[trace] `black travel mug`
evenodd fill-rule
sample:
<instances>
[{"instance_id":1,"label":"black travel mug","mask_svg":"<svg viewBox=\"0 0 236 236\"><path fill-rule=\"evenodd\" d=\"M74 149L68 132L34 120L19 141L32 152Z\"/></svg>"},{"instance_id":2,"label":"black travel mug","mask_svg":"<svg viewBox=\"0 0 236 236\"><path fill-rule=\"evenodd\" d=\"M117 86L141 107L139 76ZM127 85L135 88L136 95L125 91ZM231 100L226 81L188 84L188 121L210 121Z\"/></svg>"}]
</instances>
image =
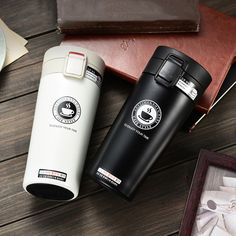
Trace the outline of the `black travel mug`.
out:
<instances>
[{"instance_id":1,"label":"black travel mug","mask_svg":"<svg viewBox=\"0 0 236 236\"><path fill-rule=\"evenodd\" d=\"M127 100L125 104L121 110L98 152L96 159L90 170L90 175L99 183L105 187L114 191L127 199L131 199L138 186L151 167L166 147L176 132L181 127L192 111L197 101L202 95L210 83L212 78L207 71L198 63L186 55L174 49L160 45L156 50L147 65L131 96Z\"/></svg>"}]
</instances>

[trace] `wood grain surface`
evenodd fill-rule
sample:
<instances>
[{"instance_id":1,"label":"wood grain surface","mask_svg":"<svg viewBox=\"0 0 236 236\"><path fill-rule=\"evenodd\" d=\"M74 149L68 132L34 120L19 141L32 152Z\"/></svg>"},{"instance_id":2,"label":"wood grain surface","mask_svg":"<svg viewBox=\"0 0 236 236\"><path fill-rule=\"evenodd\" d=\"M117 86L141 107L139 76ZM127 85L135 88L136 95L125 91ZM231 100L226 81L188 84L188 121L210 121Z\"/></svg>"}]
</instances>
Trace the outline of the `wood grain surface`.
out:
<instances>
[{"instance_id":1,"label":"wood grain surface","mask_svg":"<svg viewBox=\"0 0 236 236\"><path fill-rule=\"evenodd\" d=\"M3 70L0 75L0 198L0 235L46 235L125 236L168 235L177 236L198 153L201 148L209 149L236 156L236 88L232 89L210 114L190 135L184 132L178 133L162 156L153 167L148 177L139 190L133 202L127 202L106 191L87 177L86 169L83 178L79 198L72 202L52 202L34 198L23 192L22 183L30 137L43 57L45 51L49 48L60 44L63 37L56 30L56 5L55 0L36 0L32 1L0 0L0 17L15 31L28 39L28 54ZM95 153L108 131L120 109L133 88L132 85L109 73L106 73L94 127L89 147L87 162L95 157ZM202 2L229 15L236 16L236 0L202 0Z\"/></svg>"},{"instance_id":2,"label":"wood grain surface","mask_svg":"<svg viewBox=\"0 0 236 236\"><path fill-rule=\"evenodd\" d=\"M35 37L42 34L52 31L56 30L56 1L54 0L44 1L46 0L38 0L30 1L24 0L20 1L14 0L0 0L0 16L5 23L13 30L18 33L22 36L26 38Z\"/></svg>"}]
</instances>

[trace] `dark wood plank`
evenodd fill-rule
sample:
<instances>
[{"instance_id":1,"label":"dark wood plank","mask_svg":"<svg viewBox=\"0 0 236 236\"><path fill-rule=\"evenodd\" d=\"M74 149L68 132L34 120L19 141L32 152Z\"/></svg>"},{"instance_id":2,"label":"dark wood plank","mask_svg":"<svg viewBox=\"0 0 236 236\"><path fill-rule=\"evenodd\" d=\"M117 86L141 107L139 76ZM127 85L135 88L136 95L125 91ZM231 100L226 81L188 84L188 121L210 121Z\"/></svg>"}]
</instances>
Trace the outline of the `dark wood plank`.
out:
<instances>
[{"instance_id":1,"label":"dark wood plank","mask_svg":"<svg viewBox=\"0 0 236 236\"><path fill-rule=\"evenodd\" d=\"M46 0L36 0L32 1L24 0L17 1L13 0L0 0L0 15L2 19L11 29L19 34L24 37L27 38L50 31L56 29L56 0L44 1Z\"/></svg>"},{"instance_id":2,"label":"dark wood plank","mask_svg":"<svg viewBox=\"0 0 236 236\"><path fill-rule=\"evenodd\" d=\"M0 104L0 131L1 129L0 136L0 159L1 161L21 154L26 152L26 149L28 149L29 139L32 125L33 115L33 111L32 107L34 106L35 102L35 94L23 97L7 102Z\"/></svg>"},{"instance_id":3,"label":"dark wood plank","mask_svg":"<svg viewBox=\"0 0 236 236\"><path fill-rule=\"evenodd\" d=\"M142 235L167 235L177 231L179 228L187 195L189 190L191 177L197 161L193 160L154 174L149 177L140 189L135 199L131 202L127 202L122 199L113 196L110 192L102 191L82 199L77 200L62 206L36 215L5 226L2 229L0 235L12 235L17 230L18 235L37 235L41 234L54 235L73 235L77 234L84 235L133 235L137 236ZM221 151L223 153L236 156L236 146ZM32 206L34 206L34 201L32 198Z\"/></svg>"},{"instance_id":4,"label":"dark wood plank","mask_svg":"<svg viewBox=\"0 0 236 236\"><path fill-rule=\"evenodd\" d=\"M1 73L0 88L0 103L2 103L8 100L13 99L16 97L23 96L23 95L37 91L39 84L39 80L41 73L41 63L37 63L30 66L26 67L25 67L19 70L14 70L9 73Z\"/></svg>"}]
</instances>

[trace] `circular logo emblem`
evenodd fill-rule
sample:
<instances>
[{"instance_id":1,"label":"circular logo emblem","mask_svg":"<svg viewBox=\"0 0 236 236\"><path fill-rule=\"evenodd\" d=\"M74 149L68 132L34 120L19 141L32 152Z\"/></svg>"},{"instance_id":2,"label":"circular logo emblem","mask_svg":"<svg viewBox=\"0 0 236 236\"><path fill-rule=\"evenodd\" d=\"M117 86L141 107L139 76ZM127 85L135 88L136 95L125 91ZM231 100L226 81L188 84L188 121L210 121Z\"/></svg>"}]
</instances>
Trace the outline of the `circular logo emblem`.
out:
<instances>
[{"instance_id":1,"label":"circular logo emblem","mask_svg":"<svg viewBox=\"0 0 236 236\"><path fill-rule=\"evenodd\" d=\"M80 117L81 113L81 109L79 104L78 101L71 97L67 96L61 98L56 101L53 107L53 114L56 119L57 120L62 123L67 124L71 124L77 121Z\"/></svg>"},{"instance_id":2,"label":"circular logo emblem","mask_svg":"<svg viewBox=\"0 0 236 236\"><path fill-rule=\"evenodd\" d=\"M133 109L131 117L134 124L139 128L145 130L149 130L154 128L158 125L161 120L162 114L161 110L158 104L151 100L143 100L139 102L138 102Z\"/></svg>"}]
</instances>

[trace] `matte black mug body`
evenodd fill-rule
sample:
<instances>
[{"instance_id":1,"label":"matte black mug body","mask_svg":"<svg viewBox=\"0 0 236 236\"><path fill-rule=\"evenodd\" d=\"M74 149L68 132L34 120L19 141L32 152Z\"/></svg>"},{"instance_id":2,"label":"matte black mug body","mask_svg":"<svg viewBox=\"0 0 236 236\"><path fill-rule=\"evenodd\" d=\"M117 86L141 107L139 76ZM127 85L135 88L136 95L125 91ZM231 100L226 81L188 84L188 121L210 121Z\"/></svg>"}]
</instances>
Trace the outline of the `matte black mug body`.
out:
<instances>
[{"instance_id":1,"label":"matte black mug body","mask_svg":"<svg viewBox=\"0 0 236 236\"><path fill-rule=\"evenodd\" d=\"M211 80L209 74L201 67L197 64L201 77L206 77L198 80L188 73L187 69L197 63L185 55L173 49L165 47L159 47L155 52L145 69L131 96L127 100L116 119L113 125L103 143L90 170L90 175L98 182L102 185L118 193L127 199L131 199L140 183L151 167L166 147L176 132L183 124L191 112L197 100L202 94Z\"/></svg>"}]
</instances>

